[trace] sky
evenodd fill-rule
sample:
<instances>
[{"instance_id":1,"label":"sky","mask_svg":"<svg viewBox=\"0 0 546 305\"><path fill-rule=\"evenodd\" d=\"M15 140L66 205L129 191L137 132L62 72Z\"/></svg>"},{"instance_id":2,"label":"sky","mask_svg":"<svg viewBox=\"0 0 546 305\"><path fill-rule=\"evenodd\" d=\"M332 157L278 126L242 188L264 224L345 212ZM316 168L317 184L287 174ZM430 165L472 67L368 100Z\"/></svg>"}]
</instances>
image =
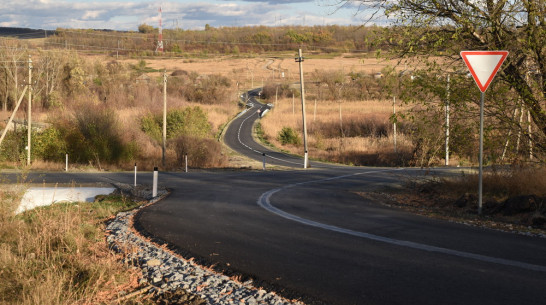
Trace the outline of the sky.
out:
<instances>
[{"instance_id":1,"label":"sky","mask_svg":"<svg viewBox=\"0 0 546 305\"><path fill-rule=\"evenodd\" d=\"M139 25L144 23L158 27L158 8L162 7L163 28L202 29L208 24L213 27L232 26L254 26L261 25L268 26L291 25L362 25L366 20L365 12L359 13L358 1L353 0L339 4L341 0L244 0L240 1L218 0L189 1L183 0L157 1L135 0L0 0L0 27L17 27L53 30L59 27L78 29L103 29L136 31Z\"/></svg>"}]
</instances>

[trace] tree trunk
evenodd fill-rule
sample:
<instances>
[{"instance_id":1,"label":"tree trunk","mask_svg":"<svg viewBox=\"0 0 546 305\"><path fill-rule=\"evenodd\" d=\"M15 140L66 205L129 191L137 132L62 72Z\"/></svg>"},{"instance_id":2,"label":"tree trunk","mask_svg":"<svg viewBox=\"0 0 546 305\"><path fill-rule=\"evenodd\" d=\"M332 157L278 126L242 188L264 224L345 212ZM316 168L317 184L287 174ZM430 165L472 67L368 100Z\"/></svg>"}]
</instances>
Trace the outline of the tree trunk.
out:
<instances>
[{"instance_id":1,"label":"tree trunk","mask_svg":"<svg viewBox=\"0 0 546 305\"><path fill-rule=\"evenodd\" d=\"M531 89L525 81L525 80L517 70L516 66L509 64L505 70L505 75L507 80L515 89L522 98L523 102L528 110L529 109L533 121L544 137L546 137L546 112L541 106L541 102L533 93ZM537 143L537 146L541 146L544 150L546 147L542 144Z\"/></svg>"}]
</instances>

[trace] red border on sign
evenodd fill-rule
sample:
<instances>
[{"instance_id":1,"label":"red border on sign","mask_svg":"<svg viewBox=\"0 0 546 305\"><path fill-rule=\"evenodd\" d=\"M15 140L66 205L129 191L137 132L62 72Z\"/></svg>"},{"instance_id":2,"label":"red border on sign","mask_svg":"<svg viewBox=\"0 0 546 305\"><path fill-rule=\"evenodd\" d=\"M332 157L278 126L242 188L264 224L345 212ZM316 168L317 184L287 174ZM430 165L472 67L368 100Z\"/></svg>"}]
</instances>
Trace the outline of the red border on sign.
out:
<instances>
[{"instance_id":1,"label":"red border on sign","mask_svg":"<svg viewBox=\"0 0 546 305\"><path fill-rule=\"evenodd\" d=\"M509 52L507 51L461 51L460 54L471 73L473 77L481 92L485 92L487 89L506 58ZM473 68L467 58L468 55L501 55L501 58L492 72L485 84L481 84Z\"/></svg>"}]
</instances>

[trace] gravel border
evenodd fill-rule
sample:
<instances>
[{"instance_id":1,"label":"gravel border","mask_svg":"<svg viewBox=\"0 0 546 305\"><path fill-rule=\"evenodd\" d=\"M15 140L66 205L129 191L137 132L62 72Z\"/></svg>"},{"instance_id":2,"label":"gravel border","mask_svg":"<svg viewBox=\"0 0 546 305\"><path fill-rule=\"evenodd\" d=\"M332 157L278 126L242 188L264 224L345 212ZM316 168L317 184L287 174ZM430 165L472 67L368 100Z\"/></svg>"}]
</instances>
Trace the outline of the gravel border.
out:
<instances>
[{"instance_id":1,"label":"gravel border","mask_svg":"<svg viewBox=\"0 0 546 305\"><path fill-rule=\"evenodd\" d=\"M157 202L166 197L168 193L166 189L158 191L158 197L150 198L149 191L145 188L133 189L133 186L117 184L118 189L123 193L130 193L138 197L147 199L148 203L130 211L118 213L107 225L106 230L108 247L112 250L123 254L123 262L141 269L143 277L140 284L144 286L149 285L153 287L146 292L156 295L164 295L166 299L176 296L177 300L170 300L175 304L182 302L189 304L261 304L287 305L294 304L302 305L303 303L295 300L291 301L281 297L274 293L253 286L252 281L242 283L233 278L217 273L211 269L199 265L191 259L187 260L169 250L164 246L158 246L142 235L133 227L133 219L139 210Z\"/></svg>"}]
</instances>

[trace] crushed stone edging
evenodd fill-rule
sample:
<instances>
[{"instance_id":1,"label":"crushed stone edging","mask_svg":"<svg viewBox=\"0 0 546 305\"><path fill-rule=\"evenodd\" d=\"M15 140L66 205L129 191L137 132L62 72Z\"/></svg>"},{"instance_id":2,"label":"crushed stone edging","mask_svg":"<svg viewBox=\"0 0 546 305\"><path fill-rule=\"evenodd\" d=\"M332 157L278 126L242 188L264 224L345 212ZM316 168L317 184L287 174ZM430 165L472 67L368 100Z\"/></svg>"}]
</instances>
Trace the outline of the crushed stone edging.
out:
<instances>
[{"instance_id":1,"label":"crushed stone edging","mask_svg":"<svg viewBox=\"0 0 546 305\"><path fill-rule=\"evenodd\" d=\"M197 295L208 304L270 304L279 305L304 304L297 300L290 301L274 293L253 286L251 281L241 283L229 277L197 264L192 259L188 260L175 254L164 247L158 246L139 234L133 226L133 219L138 211L165 198L168 193L166 190L161 192L159 196L148 201L148 203L130 211L118 213L114 219L109 222L106 228L107 236L107 241L109 248L124 255L123 262L141 269L143 277L140 284L154 286L147 292L160 294L168 291L173 292L181 289L193 295Z\"/></svg>"}]
</instances>

